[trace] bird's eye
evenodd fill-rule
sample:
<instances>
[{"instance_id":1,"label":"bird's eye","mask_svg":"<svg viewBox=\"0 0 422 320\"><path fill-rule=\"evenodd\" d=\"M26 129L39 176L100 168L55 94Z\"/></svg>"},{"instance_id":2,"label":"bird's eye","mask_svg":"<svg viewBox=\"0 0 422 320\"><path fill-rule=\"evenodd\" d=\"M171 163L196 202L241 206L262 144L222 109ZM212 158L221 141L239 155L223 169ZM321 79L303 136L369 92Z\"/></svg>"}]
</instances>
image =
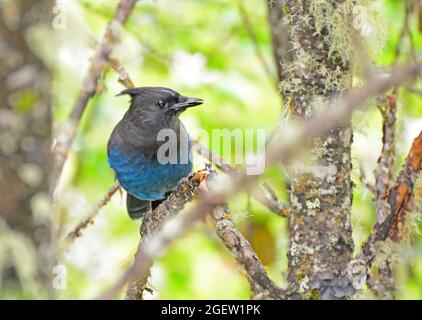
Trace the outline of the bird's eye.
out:
<instances>
[{"instance_id":1,"label":"bird's eye","mask_svg":"<svg viewBox=\"0 0 422 320\"><path fill-rule=\"evenodd\" d=\"M161 108L164 108L165 107L167 103L165 101L161 100L160 99L157 103L157 106Z\"/></svg>"}]
</instances>

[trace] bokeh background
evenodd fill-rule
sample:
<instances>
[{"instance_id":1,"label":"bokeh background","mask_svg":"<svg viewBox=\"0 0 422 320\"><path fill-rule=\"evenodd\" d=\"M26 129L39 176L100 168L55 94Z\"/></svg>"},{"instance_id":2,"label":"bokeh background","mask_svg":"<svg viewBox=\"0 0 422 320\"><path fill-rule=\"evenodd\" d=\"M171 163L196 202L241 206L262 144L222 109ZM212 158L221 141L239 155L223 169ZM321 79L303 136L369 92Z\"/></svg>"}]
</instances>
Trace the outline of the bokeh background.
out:
<instances>
[{"instance_id":1,"label":"bokeh background","mask_svg":"<svg viewBox=\"0 0 422 320\"><path fill-rule=\"evenodd\" d=\"M273 79L276 75L267 16L267 2L263 0L236 1L232 0L141 0L136 6L121 35L121 40L112 55L119 60L129 73L136 86L167 86L184 94L204 98L204 106L191 109L180 117L189 130L203 129L210 133L213 128L265 128L268 134L278 124L282 107L282 100ZM59 220L64 234L75 226L114 183L114 175L107 162L106 145L109 135L128 107L128 97L115 97L123 88L115 71L109 70L100 82L99 93L91 100L82 120L57 196L60 210ZM155 293L146 295L146 299L249 299L249 286L239 267L214 233L212 225L207 220L173 243L161 259L155 262L150 283ZM61 2L66 17L65 28L36 29L31 36L39 54L53 72L53 105L55 133L60 133L77 96L93 55L96 43L114 12L117 0L76 0ZM110 286L131 263L139 240L139 222L130 220L126 212L124 195L115 194L110 203L102 209L95 221L68 249L60 259L66 270L66 288L59 290L59 299L93 298ZM230 208L239 226L267 268L270 276L279 284L283 284L287 263L287 220L275 215L244 193L230 201ZM373 101L369 101L373 106L368 111L355 113L353 151L355 188L353 208L353 234L357 250L375 222L373 195L359 182L359 167L363 168L369 180L374 182L373 173L381 148L381 117ZM391 65L403 22L405 1L374 1L368 9L367 52L377 66ZM395 251L401 266L397 269L398 299L422 299L422 237L416 234L412 243ZM399 123L396 168L398 172L413 139L422 128L422 95L402 88L399 93ZM268 168L261 180L269 182L282 201L288 201L282 167ZM422 48L422 38L416 18L410 21L414 43L405 40L401 46L405 57L413 46L417 50ZM256 44L246 29L240 3L256 36ZM271 76L265 70L256 53L257 44L270 68ZM25 292L16 295L25 297Z\"/></svg>"}]
</instances>

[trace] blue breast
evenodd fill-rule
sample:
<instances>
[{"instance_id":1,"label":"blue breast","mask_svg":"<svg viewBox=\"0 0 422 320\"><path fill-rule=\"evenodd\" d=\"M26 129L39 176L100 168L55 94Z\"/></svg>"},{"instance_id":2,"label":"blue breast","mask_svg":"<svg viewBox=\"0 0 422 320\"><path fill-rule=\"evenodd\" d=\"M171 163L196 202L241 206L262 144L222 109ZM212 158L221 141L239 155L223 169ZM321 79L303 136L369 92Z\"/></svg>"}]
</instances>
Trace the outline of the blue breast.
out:
<instances>
[{"instance_id":1,"label":"blue breast","mask_svg":"<svg viewBox=\"0 0 422 320\"><path fill-rule=\"evenodd\" d=\"M182 164L160 164L157 160L155 156L146 155L140 152L132 153L124 152L116 148L109 150L108 159L110 167L114 169L118 180L121 186L130 194L141 200L147 200L151 201L165 198L166 193L173 190L179 180L189 174L192 169L192 163Z\"/></svg>"}]
</instances>

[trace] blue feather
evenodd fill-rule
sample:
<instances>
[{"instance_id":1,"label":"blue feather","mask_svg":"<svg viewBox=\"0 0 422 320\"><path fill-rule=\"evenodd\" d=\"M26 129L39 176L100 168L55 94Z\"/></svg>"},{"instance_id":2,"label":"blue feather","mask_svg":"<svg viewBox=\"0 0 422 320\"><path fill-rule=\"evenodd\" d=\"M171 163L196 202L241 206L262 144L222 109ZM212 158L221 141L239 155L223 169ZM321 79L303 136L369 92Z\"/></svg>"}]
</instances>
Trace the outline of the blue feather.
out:
<instances>
[{"instance_id":1,"label":"blue feather","mask_svg":"<svg viewBox=\"0 0 422 320\"><path fill-rule=\"evenodd\" d=\"M155 157L151 157L139 152L124 152L116 148L112 148L109 152L108 160L110 167L114 169L118 180L121 186L129 193L141 200L147 200L152 201L165 198L166 193L173 190L179 180L189 174L192 169L192 163L182 164L160 164Z\"/></svg>"}]
</instances>

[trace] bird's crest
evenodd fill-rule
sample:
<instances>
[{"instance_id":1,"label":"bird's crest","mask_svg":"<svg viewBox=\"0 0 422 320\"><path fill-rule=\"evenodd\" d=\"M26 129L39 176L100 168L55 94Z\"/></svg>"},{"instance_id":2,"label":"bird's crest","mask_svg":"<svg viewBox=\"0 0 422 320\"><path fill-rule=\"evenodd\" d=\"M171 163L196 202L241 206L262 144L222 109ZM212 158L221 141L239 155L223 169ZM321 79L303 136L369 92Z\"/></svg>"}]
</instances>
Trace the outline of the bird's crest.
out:
<instances>
[{"instance_id":1,"label":"bird's crest","mask_svg":"<svg viewBox=\"0 0 422 320\"><path fill-rule=\"evenodd\" d=\"M120 92L117 96L125 95L129 95L133 98L135 96L144 94L148 93L165 94L169 94L173 96L179 95L177 92L171 89L163 87L138 87L134 88L129 88L124 90Z\"/></svg>"},{"instance_id":2,"label":"bird's crest","mask_svg":"<svg viewBox=\"0 0 422 320\"><path fill-rule=\"evenodd\" d=\"M142 89L143 88L129 88L127 89L126 89L117 94L116 96L126 95L130 95L132 99L135 96L140 94Z\"/></svg>"}]
</instances>

